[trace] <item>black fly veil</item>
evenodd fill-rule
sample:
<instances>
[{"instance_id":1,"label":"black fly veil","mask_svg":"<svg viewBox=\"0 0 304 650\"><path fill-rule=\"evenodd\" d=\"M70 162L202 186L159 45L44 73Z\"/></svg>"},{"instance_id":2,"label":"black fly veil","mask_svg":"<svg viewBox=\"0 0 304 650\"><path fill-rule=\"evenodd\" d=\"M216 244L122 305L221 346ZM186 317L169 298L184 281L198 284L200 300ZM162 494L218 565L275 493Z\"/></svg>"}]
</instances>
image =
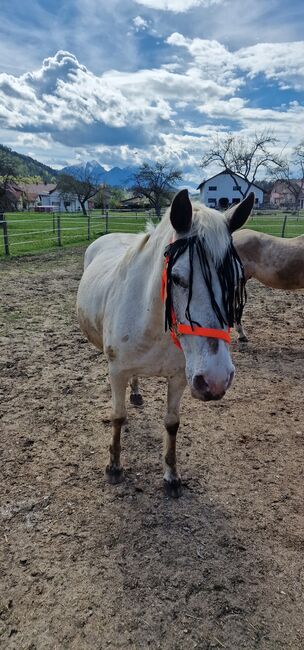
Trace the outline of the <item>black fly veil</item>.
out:
<instances>
[{"instance_id":1,"label":"black fly veil","mask_svg":"<svg viewBox=\"0 0 304 650\"><path fill-rule=\"evenodd\" d=\"M245 279L243 266L233 245L231 237L224 259L215 265L222 294L223 311L220 307L215 297L212 282L212 275L204 238L195 235L188 238L179 239L166 248L165 253L167 260L167 278L165 312L165 328L172 329L172 270L178 258L188 249L190 270L188 298L185 316L192 327L201 325L191 318L191 304L193 284L193 262L195 250L197 254L201 272L205 281L210 297L212 307L222 328L226 325L233 328L234 322L240 322L242 314L246 301Z\"/></svg>"}]
</instances>

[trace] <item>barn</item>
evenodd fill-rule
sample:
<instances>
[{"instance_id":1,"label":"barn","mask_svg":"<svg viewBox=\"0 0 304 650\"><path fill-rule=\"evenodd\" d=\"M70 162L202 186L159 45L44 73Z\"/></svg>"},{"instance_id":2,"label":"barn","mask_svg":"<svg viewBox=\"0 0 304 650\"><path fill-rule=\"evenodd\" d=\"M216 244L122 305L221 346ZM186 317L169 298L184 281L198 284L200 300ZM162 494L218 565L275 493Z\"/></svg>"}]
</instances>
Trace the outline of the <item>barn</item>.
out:
<instances>
[{"instance_id":1,"label":"barn","mask_svg":"<svg viewBox=\"0 0 304 650\"><path fill-rule=\"evenodd\" d=\"M230 175L228 171L223 171L201 182L197 188L200 192L200 197L202 202L209 207L223 209L241 201L243 197L241 192L245 192L247 189L247 184L242 177L237 174ZM254 191L255 195L255 203L256 207L260 206L263 202L263 191L257 184L252 184L249 189L249 191Z\"/></svg>"}]
</instances>

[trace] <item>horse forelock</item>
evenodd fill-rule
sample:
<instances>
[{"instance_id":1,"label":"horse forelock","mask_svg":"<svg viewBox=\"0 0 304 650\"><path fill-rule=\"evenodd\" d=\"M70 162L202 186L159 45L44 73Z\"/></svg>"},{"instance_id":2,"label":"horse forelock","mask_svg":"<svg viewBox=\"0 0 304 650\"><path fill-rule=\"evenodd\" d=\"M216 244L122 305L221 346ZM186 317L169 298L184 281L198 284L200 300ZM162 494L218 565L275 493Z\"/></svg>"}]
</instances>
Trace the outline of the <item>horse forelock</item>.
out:
<instances>
[{"instance_id":1,"label":"horse forelock","mask_svg":"<svg viewBox=\"0 0 304 650\"><path fill-rule=\"evenodd\" d=\"M230 244L231 239L224 216L220 213L205 206L197 204L193 204L193 215L191 235L197 234L199 238L204 240L206 250L217 267L223 260Z\"/></svg>"},{"instance_id":2,"label":"horse forelock","mask_svg":"<svg viewBox=\"0 0 304 650\"><path fill-rule=\"evenodd\" d=\"M223 215L215 210L213 210L201 204L194 203L191 230L185 235L190 237L196 235L203 241L207 252L217 267L223 260L231 241L231 238ZM174 238L174 231L170 221L170 207L166 212L161 222L153 229L149 223L149 231L152 240L157 241L157 246L161 245L159 240L163 240L164 248Z\"/></svg>"}]
</instances>

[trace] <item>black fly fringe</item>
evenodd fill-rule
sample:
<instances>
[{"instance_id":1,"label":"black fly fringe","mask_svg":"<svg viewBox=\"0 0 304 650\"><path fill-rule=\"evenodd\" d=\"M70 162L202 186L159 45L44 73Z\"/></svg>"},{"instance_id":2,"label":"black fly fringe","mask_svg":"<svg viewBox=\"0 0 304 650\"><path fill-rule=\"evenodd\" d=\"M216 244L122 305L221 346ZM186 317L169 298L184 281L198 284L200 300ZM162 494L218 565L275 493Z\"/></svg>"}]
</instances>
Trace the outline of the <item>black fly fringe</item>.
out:
<instances>
[{"instance_id":1,"label":"black fly fringe","mask_svg":"<svg viewBox=\"0 0 304 650\"><path fill-rule=\"evenodd\" d=\"M187 306L185 311L185 315L192 328L194 325L201 326L196 321L192 320L190 308L192 296L193 284L193 262L195 249L197 251L201 272L205 281L210 297L212 307L219 322L222 327L226 326L233 327L235 322L240 322L243 311L246 301L246 296L244 272L243 266L231 240L225 256L223 260L216 268L222 294L222 301L224 309L224 314L216 300L212 284L212 273L209 262L204 243L204 239L196 235L191 237L178 240L166 248L165 255L168 259L167 274L167 285L165 309L165 328L172 329L172 270L177 260L188 248L189 252L189 266L190 270L189 279L189 286Z\"/></svg>"}]
</instances>

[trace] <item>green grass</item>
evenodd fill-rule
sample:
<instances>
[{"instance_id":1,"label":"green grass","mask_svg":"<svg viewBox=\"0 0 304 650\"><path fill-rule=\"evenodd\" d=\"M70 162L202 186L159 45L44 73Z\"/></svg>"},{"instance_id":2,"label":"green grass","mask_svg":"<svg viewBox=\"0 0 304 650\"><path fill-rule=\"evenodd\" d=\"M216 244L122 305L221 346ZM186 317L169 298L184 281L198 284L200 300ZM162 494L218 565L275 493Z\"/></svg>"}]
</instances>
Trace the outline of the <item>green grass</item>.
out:
<instances>
[{"instance_id":1,"label":"green grass","mask_svg":"<svg viewBox=\"0 0 304 650\"><path fill-rule=\"evenodd\" d=\"M8 226L9 247L11 256L50 250L58 248L58 232L57 215L42 213L6 213L6 219ZM79 213L76 214L60 214L60 230L61 246L66 247L78 244L88 244L88 219ZM139 232L144 230L147 219L152 217L141 212L110 212L108 220L108 232ZM270 214L261 215L257 214L249 219L245 227L269 233L281 237L284 218L284 214L275 212ZM286 238L304 234L304 216L303 211L299 216L288 213L285 234ZM106 233L106 217L96 210L91 213L90 222L90 241ZM0 256L4 256L4 249L3 232L0 228Z\"/></svg>"},{"instance_id":2,"label":"green grass","mask_svg":"<svg viewBox=\"0 0 304 650\"><path fill-rule=\"evenodd\" d=\"M286 223L284 237L293 237L304 234L304 216L303 211L298 215L278 212L274 212L270 214L264 214L266 215L258 214L250 217L244 227L253 229L254 230L278 236L282 236L283 225L285 216L287 215L287 219Z\"/></svg>"}]
</instances>

